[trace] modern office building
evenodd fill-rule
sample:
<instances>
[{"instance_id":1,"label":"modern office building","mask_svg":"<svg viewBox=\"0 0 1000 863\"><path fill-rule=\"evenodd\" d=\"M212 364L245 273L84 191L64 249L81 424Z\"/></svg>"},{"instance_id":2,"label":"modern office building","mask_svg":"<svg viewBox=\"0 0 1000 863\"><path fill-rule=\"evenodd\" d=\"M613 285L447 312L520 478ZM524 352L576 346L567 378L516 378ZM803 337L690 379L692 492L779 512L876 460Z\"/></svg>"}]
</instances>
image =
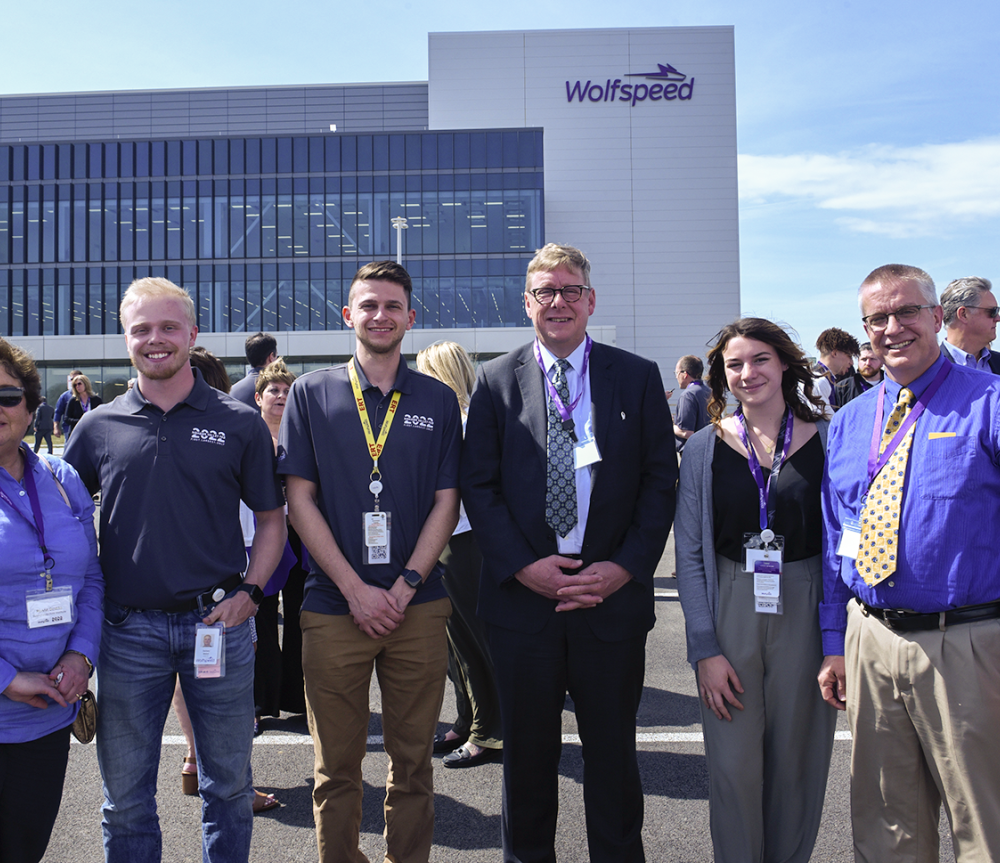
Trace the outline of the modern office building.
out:
<instances>
[{"instance_id":1,"label":"modern office building","mask_svg":"<svg viewBox=\"0 0 1000 863\"><path fill-rule=\"evenodd\" d=\"M700 352L722 323L739 313L739 288L734 53L732 27L430 34L428 83L316 85L281 87L0 96L0 333L33 351L56 394L69 368L78 366L114 393L129 373L117 316L121 293L136 276L163 275L192 291L199 314L200 342L241 371L246 333L272 331L293 367L310 368L350 354L354 340L339 314L352 276L361 263L399 253L413 278L417 322L403 346L408 354L440 338L451 338L486 357L525 342L531 334L523 307L524 270L536 247L549 240L583 248L592 260L597 309L591 330L595 337L658 360L667 381L679 355Z\"/></svg>"}]
</instances>

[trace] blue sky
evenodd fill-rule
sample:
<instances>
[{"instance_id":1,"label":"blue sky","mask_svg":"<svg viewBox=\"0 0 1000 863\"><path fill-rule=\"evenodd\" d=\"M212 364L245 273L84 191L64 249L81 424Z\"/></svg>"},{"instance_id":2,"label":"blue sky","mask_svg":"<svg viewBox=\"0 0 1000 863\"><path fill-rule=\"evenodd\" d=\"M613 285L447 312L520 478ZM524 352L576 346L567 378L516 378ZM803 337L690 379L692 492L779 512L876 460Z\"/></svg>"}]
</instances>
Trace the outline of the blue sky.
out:
<instances>
[{"instance_id":1,"label":"blue sky","mask_svg":"<svg viewBox=\"0 0 1000 863\"><path fill-rule=\"evenodd\" d=\"M997 73L1000 4L993 0L858 2L854 0L759 0L755 3L715 0L684 4L583 0L571 4L518 0L486 5L452 0L370 0L364 3L154 0L141 3L113 0L87 5L59 0L44 5L20 4L4 10L5 42L0 92L21 93L154 88L427 80L427 32L478 30L735 25L740 184L742 305L744 314L758 314L791 324L809 348L822 328L836 324L862 337L855 298L857 284L875 267L892 261L927 268L941 289L956 276L979 275L1000 279L1000 77Z\"/></svg>"}]
</instances>

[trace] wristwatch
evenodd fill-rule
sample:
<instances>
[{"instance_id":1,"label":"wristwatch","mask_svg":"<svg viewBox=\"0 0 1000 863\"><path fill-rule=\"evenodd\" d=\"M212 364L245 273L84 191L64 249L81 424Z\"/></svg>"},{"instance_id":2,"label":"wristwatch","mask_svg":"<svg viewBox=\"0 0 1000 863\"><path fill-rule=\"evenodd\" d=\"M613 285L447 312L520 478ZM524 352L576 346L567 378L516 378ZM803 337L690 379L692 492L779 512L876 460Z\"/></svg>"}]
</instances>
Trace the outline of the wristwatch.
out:
<instances>
[{"instance_id":1,"label":"wristwatch","mask_svg":"<svg viewBox=\"0 0 1000 863\"><path fill-rule=\"evenodd\" d=\"M423 578L417 571L410 569L404 569L401 574L407 585L416 590L423 584Z\"/></svg>"},{"instance_id":2,"label":"wristwatch","mask_svg":"<svg viewBox=\"0 0 1000 863\"><path fill-rule=\"evenodd\" d=\"M264 594L260 587L256 585L247 583L244 582L237 587L234 592L245 592L249 594L252 601L259 606L261 602L264 598Z\"/></svg>"}]
</instances>

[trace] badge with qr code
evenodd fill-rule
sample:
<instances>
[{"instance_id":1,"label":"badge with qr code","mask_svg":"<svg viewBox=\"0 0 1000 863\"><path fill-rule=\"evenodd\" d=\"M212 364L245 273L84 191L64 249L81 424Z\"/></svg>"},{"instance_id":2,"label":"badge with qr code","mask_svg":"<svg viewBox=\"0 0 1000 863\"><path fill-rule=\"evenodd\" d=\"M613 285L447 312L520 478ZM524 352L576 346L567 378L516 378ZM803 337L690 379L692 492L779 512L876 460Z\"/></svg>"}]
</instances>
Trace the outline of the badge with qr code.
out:
<instances>
[{"instance_id":1,"label":"badge with qr code","mask_svg":"<svg viewBox=\"0 0 1000 863\"><path fill-rule=\"evenodd\" d=\"M391 513L382 511L363 513L363 531L364 545L363 552L365 562L370 565L381 564L389 564L390 557Z\"/></svg>"}]
</instances>

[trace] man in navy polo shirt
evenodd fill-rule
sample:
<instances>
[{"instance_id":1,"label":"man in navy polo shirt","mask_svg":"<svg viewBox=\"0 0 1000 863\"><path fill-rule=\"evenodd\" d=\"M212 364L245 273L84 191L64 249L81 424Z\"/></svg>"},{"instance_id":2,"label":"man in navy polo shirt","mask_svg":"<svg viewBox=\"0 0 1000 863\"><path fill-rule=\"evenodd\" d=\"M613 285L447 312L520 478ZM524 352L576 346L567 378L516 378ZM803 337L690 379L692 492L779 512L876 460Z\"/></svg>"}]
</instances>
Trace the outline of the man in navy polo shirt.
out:
<instances>
[{"instance_id":1,"label":"man in navy polo shirt","mask_svg":"<svg viewBox=\"0 0 1000 863\"><path fill-rule=\"evenodd\" d=\"M279 436L279 473L286 475L289 514L310 554L311 566L301 611L307 714L316 752L314 812L320 861L366 861L359 847L362 796L361 763L366 750L371 672L374 664L382 695L384 740L390 763L385 804L387 860L421 863L428 860L433 836L432 740L443 696L447 662L445 624L450 612L438 559L458 521L458 475L461 429L457 398L446 385L408 368L399 348L416 315L410 304L411 282L406 270L389 260L364 265L354 277L343 319L356 333L356 353L348 363L298 377L289 394Z\"/></svg>"},{"instance_id":2,"label":"man in navy polo shirt","mask_svg":"<svg viewBox=\"0 0 1000 863\"><path fill-rule=\"evenodd\" d=\"M188 293L165 279L147 278L133 282L122 300L120 315L131 360L139 373L136 387L80 421L65 452L91 492L101 491L101 563L106 579L97 751L105 788L103 829L106 859L112 863L159 860L163 851L154 795L164 723L179 675L195 734L203 815L203 857L209 863L248 861L253 814L250 765L253 719L253 653L248 618L255 613L263 588L280 559L286 535L282 493L274 471L273 444L260 415L208 385L189 363L188 352L197 335L194 305ZM258 517L248 571L238 512L241 498ZM223 623L225 636L208 640L225 646L206 676L203 633L198 628Z\"/></svg>"}]
</instances>

